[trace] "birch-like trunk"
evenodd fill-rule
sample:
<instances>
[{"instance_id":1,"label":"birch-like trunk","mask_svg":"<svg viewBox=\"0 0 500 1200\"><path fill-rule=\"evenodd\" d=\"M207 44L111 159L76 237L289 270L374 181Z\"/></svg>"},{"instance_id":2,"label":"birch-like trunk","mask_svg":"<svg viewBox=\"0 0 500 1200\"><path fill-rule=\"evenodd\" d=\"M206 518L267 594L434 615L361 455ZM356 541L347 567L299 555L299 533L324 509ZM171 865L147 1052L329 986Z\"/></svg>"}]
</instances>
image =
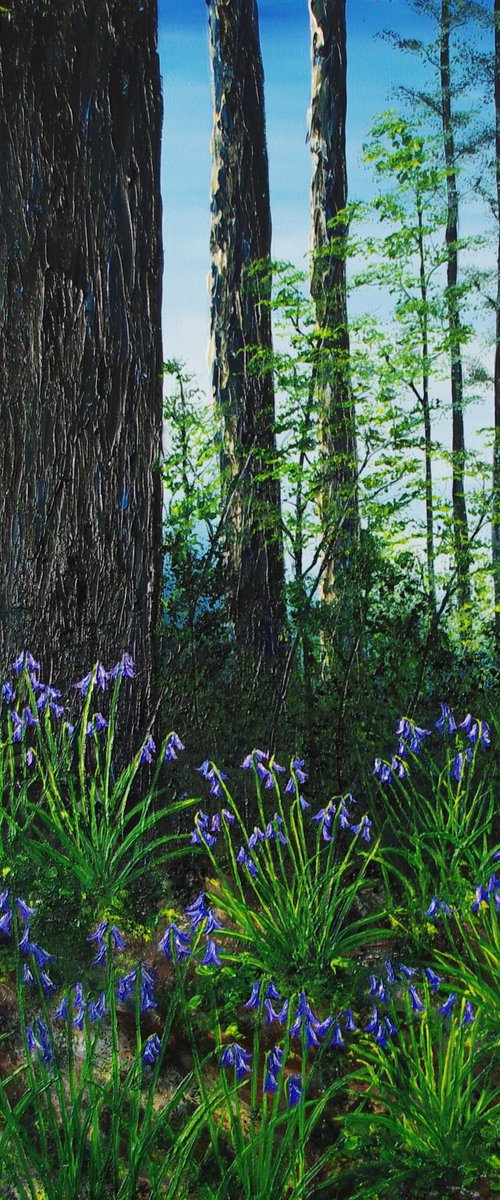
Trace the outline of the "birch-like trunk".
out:
<instances>
[{"instance_id":1,"label":"birch-like trunk","mask_svg":"<svg viewBox=\"0 0 500 1200\"><path fill-rule=\"evenodd\" d=\"M312 91L310 117L310 142L313 164L312 189L312 243L313 261L311 290L315 302L318 331L318 351L316 377L320 417L321 492L320 509L327 563L322 579L322 597L326 602L337 598L351 626L355 608L355 565L359 534L357 487L357 462L354 411L349 374L349 336L347 318L345 244L347 229L343 221L331 229L328 224L345 209L347 201L346 145L347 69L345 0L309 0L312 61Z\"/></svg>"},{"instance_id":2,"label":"birch-like trunk","mask_svg":"<svg viewBox=\"0 0 500 1200\"><path fill-rule=\"evenodd\" d=\"M452 417L452 504L455 560L457 573L457 589L459 604L463 607L471 604L470 571L470 554L465 487L465 443L463 410L464 398L462 360L460 341L461 320L457 294L458 274L458 198L455 158L455 144L451 102L450 58L450 32L451 22L449 0L441 0L440 40L440 74L442 125L445 162L447 173L447 215L446 228L447 264L447 294L448 328L450 344Z\"/></svg>"},{"instance_id":3,"label":"birch-like trunk","mask_svg":"<svg viewBox=\"0 0 500 1200\"><path fill-rule=\"evenodd\" d=\"M495 0L494 9L494 20L495 24L494 39L495 50L494 69L495 135L495 143L496 163L495 167L498 229L497 258L496 336L496 343L494 369L494 444L492 489L493 493L492 532L492 562L494 586L495 620L495 636L498 656L500 657L500 0Z\"/></svg>"},{"instance_id":4,"label":"birch-like trunk","mask_svg":"<svg viewBox=\"0 0 500 1200\"><path fill-rule=\"evenodd\" d=\"M226 560L230 611L239 647L249 649L256 660L275 659L284 624L284 565L281 530L280 487L276 472L275 407L273 381L269 372L259 376L249 371L249 354L258 348L270 353L272 346L269 274L266 282L249 284L248 270L256 260L269 259L271 252L271 223L264 106L264 85L256 0L208 0L214 109L213 170L211 192L211 331L210 354L213 394L223 431L222 469L226 498L231 497L227 519Z\"/></svg>"},{"instance_id":5,"label":"birch-like trunk","mask_svg":"<svg viewBox=\"0 0 500 1200\"><path fill-rule=\"evenodd\" d=\"M37 5L20 0L12 5L10 20L0 13L0 553L0 654L4 662L26 646L43 662L43 675L69 687L98 659L111 666L126 650L134 657L138 674L124 719L130 754L139 733L147 725L158 658L158 628L162 565L160 452L162 421L160 144L162 107L158 54L156 0L41 0Z\"/></svg>"}]
</instances>

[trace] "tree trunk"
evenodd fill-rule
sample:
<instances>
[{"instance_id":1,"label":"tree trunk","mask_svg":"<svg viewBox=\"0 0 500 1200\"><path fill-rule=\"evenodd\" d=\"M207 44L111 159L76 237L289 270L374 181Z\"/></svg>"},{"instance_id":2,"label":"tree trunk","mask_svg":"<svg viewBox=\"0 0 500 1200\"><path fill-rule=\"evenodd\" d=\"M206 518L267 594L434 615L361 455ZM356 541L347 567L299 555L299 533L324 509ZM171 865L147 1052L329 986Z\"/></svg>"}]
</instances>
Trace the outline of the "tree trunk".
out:
<instances>
[{"instance_id":1,"label":"tree trunk","mask_svg":"<svg viewBox=\"0 0 500 1200\"><path fill-rule=\"evenodd\" d=\"M0 618L1 656L7 660L25 646L41 659L43 674L69 687L97 658L109 667L127 650L135 660L137 673L124 720L131 754L138 732L147 725L158 658L158 628L162 566L160 451L162 422L160 148L162 105L158 55L156 0L41 0L37 5L18 0L9 19L0 13L0 545L1 549Z\"/></svg>"},{"instance_id":2,"label":"tree trunk","mask_svg":"<svg viewBox=\"0 0 500 1200\"><path fill-rule=\"evenodd\" d=\"M343 221L332 229L328 223L346 208L347 198L345 129L347 100L346 83L347 62L346 43L345 0L309 0L312 59L312 92L310 118L310 143L313 162L312 190L312 240L313 262L311 291L315 301L319 340L316 372L320 415L320 452L322 460L322 490L320 505L323 533L327 538L328 565L322 576L322 598L329 602L336 596L350 625L354 615L356 589L354 572L359 534L357 487L357 463L354 412L349 375L349 337L347 321L345 243L347 229Z\"/></svg>"},{"instance_id":3,"label":"tree trunk","mask_svg":"<svg viewBox=\"0 0 500 1200\"><path fill-rule=\"evenodd\" d=\"M423 225L423 206L419 197L417 203L419 266L420 293L422 313L421 326L422 382L422 391L421 395L424 426L426 541L427 577L429 600L432 615L436 609L436 591L435 568L433 488L432 469L432 439L429 385L429 336L428 295Z\"/></svg>"},{"instance_id":4,"label":"tree trunk","mask_svg":"<svg viewBox=\"0 0 500 1200\"><path fill-rule=\"evenodd\" d=\"M280 487L276 473L275 410L273 380L269 371L259 376L249 371L248 356L257 348L271 352L270 277L249 285L248 270L256 260L269 259L271 251L271 223L264 107L263 70L259 39L258 13L255 0L208 0L214 111L211 244L211 361L213 394L223 427L222 473L226 494L232 493L226 541L229 601L238 647L249 650L255 659L272 661L276 657L285 619L284 596L284 565L281 528Z\"/></svg>"},{"instance_id":5,"label":"tree trunk","mask_svg":"<svg viewBox=\"0 0 500 1200\"><path fill-rule=\"evenodd\" d=\"M494 83L495 118L495 150L496 160L495 165L498 231L497 258L496 336L496 343L494 369L494 444L492 489L493 493L492 534L492 561L494 585L495 620L495 639L498 659L500 660L500 0L495 0L494 9L495 34Z\"/></svg>"},{"instance_id":6,"label":"tree trunk","mask_svg":"<svg viewBox=\"0 0 500 1200\"><path fill-rule=\"evenodd\" d=\"M470 576L470 553L466 502L464 486L465 464L465 446L463 412L463 379L460 340L460 315L457 295L458 273L458 197L456 176L454 135L451 106L450 57L450 28L451 24L449 0L441 0L440 45L440 73L442 126L445 162L447 173L447 221L446 225L447 265L447 302L451 365L452 431L452 500L455 558L457 570L458 598L461 607L470 605L471 599Z\"/></svg>"}]
</instances>

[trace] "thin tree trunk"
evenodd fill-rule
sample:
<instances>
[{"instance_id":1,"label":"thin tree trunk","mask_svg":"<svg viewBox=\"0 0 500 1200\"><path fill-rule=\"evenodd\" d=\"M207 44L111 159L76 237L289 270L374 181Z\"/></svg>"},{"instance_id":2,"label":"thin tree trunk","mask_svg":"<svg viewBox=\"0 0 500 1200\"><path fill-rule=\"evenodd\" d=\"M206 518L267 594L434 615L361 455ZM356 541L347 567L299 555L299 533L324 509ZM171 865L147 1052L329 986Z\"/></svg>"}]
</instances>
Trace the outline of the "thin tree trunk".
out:
<instances>
[{"instance_id":1,"label":"thin tree trunk","mask_svg":"<svg viewBox=\"0 0 500 1200\"><path fill-rule=\"evenodd\" d=\"M341 519L343 523L337 548L322 579L322 598L327 601L338 598L350 623L353 615L355 561L359 535L356 448L354 412L349 375L349 337L347 321L345 248L346 226L342 223L331 229L328 223L347 207L347 189L345 130L347 100L346 83L347 70L345 0L309 0L312 60L312 92L310 118L310 143L313 161L312 197L312 234L313 268L311 290L315 302L318 328L320 332L317 370L320 416L320 451L322 462L322 490L320 505L323 533L331 531L332 540Z\"/></svg>"},{"instance_id":2,"label":"thin tree trunk","mask_svg":"<svg viewBox=\"0 0 500 1200\"><path fill-rule=\"evenodd\" d=\"M420 292L422 307L421 342L422 356L422 405L424 425L426 537L427 573L429 600L432 612L436 611L436 601L433 492L432 467L432 441L429 384L429 349L426 269L423 230L423 214L421 206L417 205L419 262Z\"/></svg>"},{"instance_id":3,"label":"thin tree trunk","mask_svg":"<svg viewBox=\"0 0 500 1200\"><path fill-rule=\"evenodd\" d=\"M455 162L455 150L451 103L450 58L450 28L451 22L449 0L441 0L440 47L440 73L442 124L445 162L447 173L447 208L446 243L448 252L447 263L447 302L451 365L452 431L452 499L455 557L457 569L459 604L463 607L471 604L470 573L470 555L467 513L464 481L465 471L465 447L463 409L463 378L460 340L460 315L457 295L458 273L458 197Z\"/></svg>"},{"instance_id":4,"label":"thin tree trunk","mask_svg":"<svg viewBox=\"0 0 500 1200\"><path fill-rule=\"evenodd\" d=\"M496 335L496 343L494 369L494 445L492 490L493 494L492 529L492 561L494 585L495 620L495 634L497 655L500 660L500 0L495 0L494 11L495 33L494 37L495 45L494 91L495 111L495 144L496 162L495 166L498 228L497 261Z\"/></svg>"},{"instance_id":5,"label":"thin tree trunk","mask_svg":"<svg viewBox=\"0 0 500 1200\"><path fill-rule=\"evenodd\" d=\"M112 666L125 650L134 657L138 674L124 716L130 753L139 730L147 726L157 665L162 562L160 451L162 421L160 148L162 105L158 55L156 1L42 0L36 6L22 1L12 5L10 21L0 15L0 350L0 641L3 660L28 646L43 663L43 674L69 687L97 658Z\"/></svg>"},{"instance_id":6,"label":"thin tree trunk","mask_svg":"<svg viewBox=\"0 0 500 1200\"><path fill-rule=\"evenodd\" d=\"M269 272L265 282L255 280L249 287L248 270L256 260L269 259L271 251L271 223L265 123L263 69L259 39L258 14L256 0L208 0L214 110L211 247L211 356L213 397L223 424L222 468L226 494L248 460L230 508L227 543L227 568L230 609L238 646L249 649L254 659L271 661L276 657L285 621L284 574L279 481L276 474L275 405L273 381L270 372L259 375L249 372L248 354L257 348L272 351Z\"/></svg>"}]
</instances>

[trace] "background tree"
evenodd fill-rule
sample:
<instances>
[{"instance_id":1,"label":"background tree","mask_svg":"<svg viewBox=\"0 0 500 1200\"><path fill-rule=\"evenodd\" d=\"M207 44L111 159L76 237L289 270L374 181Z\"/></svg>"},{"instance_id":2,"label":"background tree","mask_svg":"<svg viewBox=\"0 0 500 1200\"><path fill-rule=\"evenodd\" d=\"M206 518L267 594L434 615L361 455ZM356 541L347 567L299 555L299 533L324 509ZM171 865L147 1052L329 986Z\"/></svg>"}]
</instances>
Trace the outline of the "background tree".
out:
<instances>
[{"instance_id":1,"label":"background tree","mask_svg":"<svg viewBox=\"0 0 500 1200\"><path fill-rule=\"evenodd\" d=\"M40 4L16 3L0 27L0 458L0 550L3 568L0 589L0 641L5 659L26 645L43 660L43 670L69 685L98 658L110 665L126 650L134 657L138 674L125 721L128 735L144 727L151 709L154 673L159 661L157 628L162 569L160 452L162 415L160 134L162 114L155 0L67 5L66 0L41 0Z\"/></svg>"},{"instance_id":2,"label":"background tree","mask_svg":"<svg viewBox=\"0 0 500 1200\"><path fill-rule=\"evenodd\" d=\"M339 214L345 213L347 201L347 182L345 128L347 103L347 65L345 0L309 0L311 30L312 88L310 119L310 144L313 162L311 193L312 209L312 245L313 259L311 289L314 300L321 351L316 372L316 386L318 390L322 473L320 502L323 530L336 544L322 576L321 589L323 598L328 602L336 594L352 634L354 612L356 552L359 536L355 426L349 374L349 337L347 319L345 251L346 223Z\"/></svg>"},{"instance_id":3,"label":"background tree","mask_svg":"<svg viewBox=\"0 0 500 1200\"><path fill-rule=\"evenodd\" d=\"M270 308L265 302L270 294L266 276L249 278L249 269L256 260L268 259L271 252L271 221L265 123L263 72L256 0L208 0L214 107L213 166L211 197L211 354L213 395L223 428L222 462L224 494L232 496L227 525L227 571L230 611L240 652L247 648L256 663L275 659L285 621L283 549L282 545L279 479L274 469L276 462L274 395L272 375L249 372L249 353L259 347L270 348L272 343Z\"/></svg>"}]
</instances>

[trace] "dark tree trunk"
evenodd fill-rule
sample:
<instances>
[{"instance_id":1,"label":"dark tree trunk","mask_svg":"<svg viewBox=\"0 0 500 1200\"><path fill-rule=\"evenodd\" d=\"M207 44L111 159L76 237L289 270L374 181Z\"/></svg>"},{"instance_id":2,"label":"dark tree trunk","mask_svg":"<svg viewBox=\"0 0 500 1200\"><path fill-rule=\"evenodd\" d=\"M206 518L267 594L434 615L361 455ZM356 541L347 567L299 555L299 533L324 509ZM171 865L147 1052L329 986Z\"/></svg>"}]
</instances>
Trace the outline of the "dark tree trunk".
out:
<instances>
[{"instance_id":1,"label":"dark tree trunk","mask_svg":"<svg viewBox=\"0 0 500 1200\"><path fill-rule=\"evenodd\" d=\"M463 378L460 339L460 313L457 295L458 273L458 199L455 158L454 132L451 105L450 52L450 33L451 21L449 0L441 0L440 45L440 73L442 124L445 162L447 173L447 221L446 226L447 264L447 300L451 366L452 434L452 500L455 558L457 571L458 597L461 606L470 605L471 598L470 579L470 553L466 501L464 484L465 470L465 447L463 409Z\"/></svg>"},{"instance_id":2,"label":"dark tree trunk","mask_svg":"<svg viewBox=\"0 0 500 1200\"><path fill-rule=\"evenodd\" d=\"M316 371L320 416L320 451L322 459L322 489L320 503L323 532L327 539L328 565L322 576L322 595L325 600L338 599L352 629L354 594L354 573L359 532L357 488L357 461L354 414L349 372L349 337L347 319L345 245L347 229L343 221L329 229L329 222L338 217L347 204L347 185L345 133L347 98L346 82L347 66L345 0L309 0L312 47L312 90L310 128L310 143L313 160L312 194L312 239L313 261L312 290L320 333Z\"/></svg>"},{"instance_id":3,"label":"dark tree trunk","mask_svg":"<svg viewBox=\"0 0 500 1200\"><path fill-rule=\"evenodd\" d=\"M497 655L500 660L500 0L495 0L494 10L495 34L494 83L495 117L495 144L496 162L495 166L498 233L497 256L496 337L496 343L494 369L494 445L493 470L492 556L495 612L495 634Z\"/></svg>"},{"instance_id":4,"label":"dark tree trunk","mask_svg":"<svg viewBox=\"0 0 500 1200\"><path fill-rule=\"evenodd\" d=\"M0 636L2 660L28 646L43 662L43 673L70 685L98 658L109 667L127 650L134 657L138 674L125 719L132 737L147 724L157 663L161 565L161 484L159 468L162 420L160 147L162 106L158 56L156 0L41 0L36 4L16 0L10 21L0 15L0 358Z\"/></svg>"},{"instance_id":5,"label":"dark tree trunk","mask_svg":"<svg viewBox=\"0 0 500 1200\"><path fill-rule=\"evenodd\" d=\"M263 71L256 0L208 0L214 107L211 249L211 357L213 394L223 427L222 469L226 494L231 494L226 538L228 586L231 616L239 645L258 659L275 659L284 622L284 567L281 528L280 487L276 474L275 409L273 382L269 372L258 376L248 370L248 354L257 348L271 351L270 280L248 286L248 268L256 261L271 257L271 224L264 105Z\"/></svg>"},{"instance_id":6,"label":"dark tree trunk","mask_svg":"<svg viewBox=\"0 0 500 1200\"><path fill-rule=\"evenodd\" d=\"M424 427L426 538L427 574L428 591L431 614L436 611L436 590L435 567L433 483L432 474L432 436L429 382L430 371L429 358L429 317L426 260L423 229L423 209L422 200L418 196L417 204L419 271L421 310L421 346L422 380L421 402L423 415Z\"/></svg>"}]
</instances>

